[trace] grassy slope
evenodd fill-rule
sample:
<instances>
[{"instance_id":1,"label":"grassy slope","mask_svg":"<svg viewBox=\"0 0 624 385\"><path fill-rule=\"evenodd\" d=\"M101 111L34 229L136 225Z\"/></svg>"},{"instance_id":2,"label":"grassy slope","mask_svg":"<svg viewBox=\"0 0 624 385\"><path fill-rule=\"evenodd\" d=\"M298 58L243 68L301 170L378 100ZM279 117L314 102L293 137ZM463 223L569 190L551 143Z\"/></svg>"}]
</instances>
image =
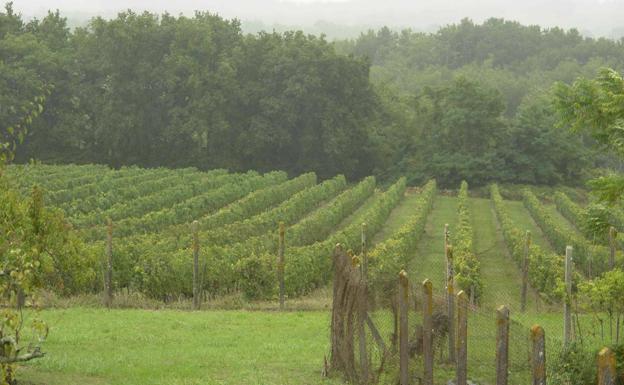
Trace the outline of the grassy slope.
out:
<instances>
[{"instance_id":1,"label":"grassy slope","mask_svg":"<svg viewBox=\"0 0 624 385\"><path fill-rule=\"evenodd\" d=\"M409 219L413 213L414 206L417 204L419 195L418 193L408 192L398 205L391 213L383 228L376 234L372 241L372 244L382 242L390 237L404 225Z\"/></svg>"},{"instance_id":2,"label":"grassy slope","mask_svg":"<svg viewBox=\"0 0 624 385\"><path fill-rule=\"evenodd\" d=\"M518 229L531 231L533 242L545 250L552 250L552 248L539 227L532 218L521 201L513 201L509 200L505 201L511 218Z\"/></svg>"},{"instance_id":3,"label":"grassy slope","mask_svg":"<svg viewBox=\"0 0 624 385\"><path fill-rule=\"evenodd\" d=\"M408 273L412 282L421 282L425 279L430 279L433 284L434 292L443 293L445 285L446 265L444 254L444 225L448 223L452 235L453 228L457 220L457 198L438 195L435 200L433 208L427 219L425 231L420 241Z\"/></svg>"},{"instance_id":4,"label":"grassy slope","mask_svg":"<svg viewBox=\"0 0 624 385\"><path fill-rule=\"evenodd\" d=\"M323 356L328 353L330 313L326 312L293 312L289 313L226 311L196 312L86 309L75 308L68 310L45 311L43 316L53 327L44 348L49 356L29 365L22 373L22 380L38 384L109 384L113 385L198 384L336 384L341 382L321 379Z\"/></svg>"},{"instance_id":5,"label":"grassy slope","mask_svg":"<svg viewBox=\"0 0 624 385\"><path fill-rule=\"evenodd\" d=\"M470 208L473 221L474 238L473 243L474 250L481 264L481 272L484 285L483 304L489 306L508 305L513 310L519 308L519 300L521 289L521 273L515 263L508 255L501 233L498 229L498 224L490 199L470 199Z\"/></svg>"}]
</instances>

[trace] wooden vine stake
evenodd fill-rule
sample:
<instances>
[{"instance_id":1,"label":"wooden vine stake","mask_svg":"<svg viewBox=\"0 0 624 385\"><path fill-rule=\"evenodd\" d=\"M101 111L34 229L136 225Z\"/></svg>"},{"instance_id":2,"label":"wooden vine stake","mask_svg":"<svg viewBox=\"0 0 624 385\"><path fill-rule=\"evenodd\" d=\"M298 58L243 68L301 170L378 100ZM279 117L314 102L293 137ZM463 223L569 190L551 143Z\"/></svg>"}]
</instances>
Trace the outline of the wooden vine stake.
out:
<instances>
[{"instance_id":1,"label":"wooden vine stake","mask_svg":"<svg viewBox=\"0 0 624 385\"><path fill-rule=\"evenodd\" d=\"M531 329L531 341L532 345L531 358L531 367L532 385L546 385L546 362L545 339L544 329L538 325L534 325Z\"/></svg>"},{"instance_id":2,"label":"wooden vine stake","mask_svg":"<svg viewBox=\"0 0 624 385\"><path fill-rule=\"evenodd\" d=\"M433 299L432 298L432 282L428 279L423 282L424 301L423 312L423 354L424 364L423 385L433 385L433 368L434 360L432 322Z\"/></svg>"},{"instance_id":3,"label":"wooden vine stake","mask_svg":"<svg viewBox=\"0 0 624 385\"><path fill-rule=\"evenodd\" d=\"M409 377L408 365L409 357L409 342L408 319L408 304L409 300L408 296L409 291L408 284L409 284L407 274L403 269L399 274L399 305L400 309L399 320L399 336L400 372L400 385L408 385Z\"/></svg>"},{"instance_id":4,"label":"wooden vine stake","mask_svg":"<svg viewBox=\"0 0 624 385\"><path fill-rule=\"evenodd\" d=\"M564 302L564 347L567 347L571 339L572 327L571 317L572 317L571 311L572 281L573 261L572 256L573 250L572 246L566 246L565 265L565 284L566 294Z\"/></svg>"},{"instance_id":5,"label":"wooden vine stake","mask_svg":"<svg viewBox=\"0 0 624 385\"><path fill-rule=\"evenodd\" d=\"M615 385L616 379L616 361L615 354L610 348L604 347L598 355L598 385Z\"/></svg>"},{"instance_id":6,"label":"wooden vine stake","mask_svg":"<svg viewBox=\"0 0 624 385\"><path fill-rule=\"evenodd\" d=\"M113 300L112 278L113 260L112 237L112 221L109 217L107 220L107 232L106 253L105 278L104 282L105 288L104 299L104 303L107 308L111 308Z\"/></svg>"},{"instance_id":7,"label":"wooden vine stake","mask_svg":"<svg viewBox=\"0 0 624 385\"><path fill-rule=\"evenodd\" d=\"M617 230L612 225L609 230L609 235L610 255L609 264L610 270L613 270L615 267L616 242L617 234Z\"/></svg>"},{"instance_id":8,"label":"wooden vine stake","mask_svg":"<svg viewBox=\"0 0 624 385\"><path fill-rule=\"evenodd\" d=\"M505 306L502 306L497 309L497 326L496 349L496 385L508 385L509 345L510 313L509 308Z\"/></svg>"},{"instance_id":9,"label":"wooden vine stake","mask_svg":"<svg viewBox=\"0 0 624 385\"><path fill-rule=\"evenodd\" d=\"M199 237L198 232L199 226L199 222L195 220L192 224L192 237L193 259L193 310L199 310L200 306L200 302L199 275Z\"/></svg>"},{"instance_id":10,"label":"wooden vine stake","mask_svg":"<svg viewBox=\"0 0 624 385\"><path fill-rule=\"evenodd\" d=\"M521 311L524 312L526 311L528 285L529 253L530 255L531 238L531 231L526 231L525 247L524 252L523 264L522 269L522 281L521 304Z\"/></svg>"},{"instance_id":11,"label":"wooden vine stake","mask_svg":"<svg viewBox=\"0 0 624 385\"><path fill-rule=\"evenodd\" d=\"M357 322L358 322L359 357L361 372L361 380L362 384L367 384L369 379L369 364L367 352L365 322L367 315L368 294L367 289L367 264L366 231L366 224L362 222L361 235L361 260L360 271L363 288L362 293L362 297L360 301L360 310Z\"/></svg>"},{"instance_id":12,"label":"wooden vine stake","mask_svg":"<svg viewBox=\"0 0 624 385\"><path fill-rule=\"evenodd\" d=\"M284 258L285 238L285 227L284 222L279 222L279 234L278 257L278 269L279 291L279 302L280 310L284 310L285 302L285 291L284 272L285 262Z\"/></svg>"},{"instance_id":13,"label":"wooden vine stake","mask_svg":"<svg viewBox=\"0 0 624 385\"><path fill-rule=\"evenodd\" d=\"M447 301L448 323L448 347L449 363L455 363L456 358L455 357L455 307L454 280L453 250L449 242L449 236L448 223L445 227L444 241L445 245L445 254L447 266L446 278L447 286Z\"/></svg>"},{"instance_id":14,"label":"wooden vine stake","mask_svg":"<svg viewBox=\"0 0 624 385\"><path fill-rule=\"evenodd\" d=\"M467 360L468 356L467 343L468 319L468 306L469 300L467 294L462 290L457 295L457 344L456 367L456 385L467 385Z\"/></svg>"}]
</instances>

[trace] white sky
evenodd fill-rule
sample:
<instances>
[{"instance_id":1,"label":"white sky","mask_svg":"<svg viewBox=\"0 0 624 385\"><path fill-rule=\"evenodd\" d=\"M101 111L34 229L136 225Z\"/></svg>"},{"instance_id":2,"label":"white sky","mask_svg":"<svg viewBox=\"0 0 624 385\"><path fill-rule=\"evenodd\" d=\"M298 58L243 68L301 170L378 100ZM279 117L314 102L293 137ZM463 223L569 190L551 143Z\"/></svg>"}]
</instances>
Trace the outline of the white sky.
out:
<instances>
[{"instance_id":1,"label":"white sky","mask_svg":"<svg viewBox=\"0 0 624 385\"><path fill-rule=\"evenodd\" d=\"M525 24L538 24L546 27L559 26L566 28L575 27L585 34L601 36L624 36L624 0L124 0L14 0L14 7L27 17L43 15L49 9L58 9L73 21L85 20L94 15L113 16L118 12L129 8L138 11L147 10L155 12L167 11L173 14L183 13L188 14L195 10L204 10L218 13L227 18L235 17L245 21L260 21L269 26L273 24L310 26L320 21L349 26L376 27L383 25L394 27L411 27L415 29L430 29L440 25L457 22L465 16L479 22L489 17L502 17L519 21Z\"/></svg>"}]
</instances>

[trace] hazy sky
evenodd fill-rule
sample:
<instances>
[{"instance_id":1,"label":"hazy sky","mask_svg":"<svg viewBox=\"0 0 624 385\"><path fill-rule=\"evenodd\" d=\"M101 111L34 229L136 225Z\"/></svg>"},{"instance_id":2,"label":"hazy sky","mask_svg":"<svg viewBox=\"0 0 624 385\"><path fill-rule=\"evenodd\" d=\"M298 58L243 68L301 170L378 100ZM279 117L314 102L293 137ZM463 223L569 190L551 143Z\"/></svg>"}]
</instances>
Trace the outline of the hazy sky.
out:
<instances>
[{"instance_id":1,"label":"hazy sky","mask_svg":"<svg viewBox=\"0 0 624 385\"><path fill-rule=\"evenodd\" d=\"M318 22L349 26L353 29L386 25L394 27L409 27L420 30L431 30L441 25L456 22L465 17L478 21L491 17L502 17L519 21L525 24L538 24L546 27L559 26L567 28L575 27L585 34L599 36L624 37L624 0L195 0L104 0L58 0L54 1L32 0L14 0L14 7L27 17L43 15L49 9L59 9L75 23L95 15L114 16L118 11L130 8L137 11L147 10L157 12L167 11L173 14L183 13L188 14L195 10L205 10L218 13L227 18L236 18L249 22L261 22L268 26L279 24L283 25L321 28Z\"/></svg>"}]
</instances>

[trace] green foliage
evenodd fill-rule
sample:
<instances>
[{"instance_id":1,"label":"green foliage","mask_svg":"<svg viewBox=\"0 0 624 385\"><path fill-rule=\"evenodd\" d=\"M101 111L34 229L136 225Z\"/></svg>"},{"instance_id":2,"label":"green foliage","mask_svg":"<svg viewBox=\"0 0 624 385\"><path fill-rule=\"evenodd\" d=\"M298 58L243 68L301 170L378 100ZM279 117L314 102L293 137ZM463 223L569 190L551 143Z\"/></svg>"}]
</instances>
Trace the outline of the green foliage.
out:
<instances>
[{"instance_id":1,"label":"green foliage","mask_svg":"<svg viewBox=\"0 0 624 385\"><path fill-rule=\"evenodd\" d=\"M562 299L562 292L564 274L563 267L563 259L560 255L549 253L543 250L536 244L529 245L528 268L528 275L531 286L540 293L549 301L557 301ZM516 262L521 269L524 264L526 245L526 234L515 226L509 214L499 190L498 186L494 184L490 186L490 193L497 217L501 226L506 245L512 257Z\"/></svg>"},{"instance_id":2,"label":"green foliage","mask_svg":"<svg viewBox=\"0 0 624 385\"><path fill-rule=\"evenodd\" d=\"M460 289L466 292L478 302L483 290L483 284L480 271L480 263L474 253L473 244L473 231L470 210L468 206L468 182L462 181L458 196L458 222L456 228L456 233L453 237L453 257L454 269L456 273L455 277L455 281Z\"/></svg>"},{"instance_id":3,"label":"green foliage","mask_svg":"<svg viewBox=\"0 0 624 385\"><path fill-rule=\"evenodd\" d=\"M330 257L336 244L340 243L347 250L357 250L361 239L362 223L366 222L365 235L370 240L382 227L393 209L399 204L406 190L406 178L401 178L383 193L376 195L371 205L357 215L351 218L349 225L336 231L325 240L308 246L287 248L286 255L293 255L294 258L286 259L285 272L285 279L287 294L292 295L304 294L315 288L322 287L331 279L333 262Z\"/></svg>"},{"instance_id":4,"label":"green foliage","mask_svg":"<svg viewBox=\"0 0 624 385\"><path fill-rule=\"evenodd\" d=\"M553 220L541 203L529 189L525 189L523 193L524 197L524 204L553 246L557 250L564 252L567 246L573 246L574 250L574 260L576 265L580 267L585 274L589 276L590 272L595 275L607 271L610 252L608 248L600 245L594 245L581 235L569 230L565 229ZM619 264L623 258L621 252L618 252L617 259Z\"/></svg>"},{"instance_id":5,"label":"green foliage","mask_svg":"<svg viewBox=\"0 0 624 385\"><path fill-rule=\"evenodd\" d=\"M234 266L234 272L237 278L239 288L247 299L253 300L267 298L272 298L275 293L277 278L274 260L275 256L268 254L254 255L239 259Z\"/></svg>"},{"instance_id":6,"label":"green foliage","mask_svg":"<svg viewBox=\"0 0 624 385\"><path fill-rule=\"evenodd\" d=\"M430 180L422 189L420 193L419 200L415 205L414 213L402 227L398 231L385 241L376 245L374 249L370 251L369 256L370 281L372 285L378 287L384 293L391 293L396 292L397 285L396 283L397 275L402 269L407 269L407 265L425 228L427 217L432 207L437 191L437 185L435 180Z\"/></svg>"},{"instance_id":7,"label":"green foliage","mask_svg":"<svg viewBox=\"0 0 624 385\"><path fill-rule=\"evenodd\" d=\"M579 78L571 85L559 83L554 86L554 102L559 118L560 125L568 127L577 132L587 132L605 148L617 154L620 158L624 156L624 80L619 72L610 68L602 68L595 79ZM612 174L595 179L590 184L600 198L611 203L621 200L624 190L624 182L621 176Z\"/></svg>"},{"instance_id":8,"label":"green foliage","mask_svg":"<svg viewBox=\"0 0 624 385\"><path fill-rule=\"evenodd\" d=\"M584 347L582 343L573 340L568 346L553 356L553 362L548 365L551 369L548 371L549 383L556 385L584 385L595 384L597 376L596 363L596 352Z\"/></svg>"}]
</instances>

